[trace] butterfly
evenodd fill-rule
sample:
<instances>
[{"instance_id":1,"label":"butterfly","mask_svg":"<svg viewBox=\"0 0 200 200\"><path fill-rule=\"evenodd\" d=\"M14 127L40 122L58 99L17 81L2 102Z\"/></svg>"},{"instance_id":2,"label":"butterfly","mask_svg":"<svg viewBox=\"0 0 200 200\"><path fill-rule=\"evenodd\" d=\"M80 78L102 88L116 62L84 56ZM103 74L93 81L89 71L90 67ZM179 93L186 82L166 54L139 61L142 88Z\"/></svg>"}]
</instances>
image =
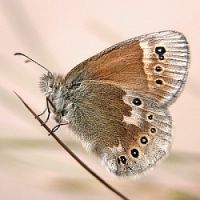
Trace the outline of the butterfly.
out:
<instances>
[{"instance_id":1,"label":"butterfly","mask_svg":"<svg viewBox=\"0 0 200 200\"><path fill-rule=\"evenodd\" d=\"M42 76L40 82L40 88L47 98L47 107L53 114L55 119L58 124L57 128L62 125L66 125L71 128L74 133L80 140L85 148L98 156L110 172L118 176L133 176L141 174L152 167L169 152L172 140L172 118L167 108L177 99L185 84L187 76L190 57L189 48L186 38L181 33L174 31L161 31L133 38L114 45L77 65L66 76L51 73L50 71Z\"/></svg>"}]
</instances>

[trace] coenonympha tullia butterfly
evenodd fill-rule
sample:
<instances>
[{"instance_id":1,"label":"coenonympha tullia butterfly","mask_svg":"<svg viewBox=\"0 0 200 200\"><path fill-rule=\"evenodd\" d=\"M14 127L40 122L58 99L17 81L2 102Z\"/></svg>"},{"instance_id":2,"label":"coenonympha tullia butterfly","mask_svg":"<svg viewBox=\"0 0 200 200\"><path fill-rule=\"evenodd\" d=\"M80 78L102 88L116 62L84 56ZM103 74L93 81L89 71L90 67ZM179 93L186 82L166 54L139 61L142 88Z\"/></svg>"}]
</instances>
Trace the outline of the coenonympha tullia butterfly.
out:
<instances>
[{"instance_id":1,"label":"coenonympha tullia butterfly","mask_svg":"<svg viewBox=\"0 0 200 200\"><path fill-rule=\"evenodd\" d=\"M75 67L65 76L54 74L48 71L47 75L42 75L40 85L41 89L47 98L48 109L54 114L54 118L58 124L57 129L60 125L67 124L79 138L88 150L94 152L111 172L119 176L130 176L142 173L156 164L160 159L166 155L170 148L172 139L172 119L167 107L176 100L183 88L187 77L189 61L189 51L188 44L185 37L181 33L173 31L164 31L145 35L124 41L113 46L86 60Z\"/></svg>"}]
</instances>

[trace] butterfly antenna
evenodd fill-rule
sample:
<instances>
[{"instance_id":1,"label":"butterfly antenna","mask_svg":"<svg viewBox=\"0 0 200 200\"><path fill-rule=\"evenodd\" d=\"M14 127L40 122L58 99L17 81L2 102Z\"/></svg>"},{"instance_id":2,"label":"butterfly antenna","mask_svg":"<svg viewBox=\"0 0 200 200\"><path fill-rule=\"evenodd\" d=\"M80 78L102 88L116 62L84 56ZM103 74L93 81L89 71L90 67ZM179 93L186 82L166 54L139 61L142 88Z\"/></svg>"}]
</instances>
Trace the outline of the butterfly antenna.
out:
<instances>
[{"instance_id":1,"label":"butterfly antenna","mask_svg":"<svg viewBox=\"0 0 200 200\"><path fill-rule=\"evenodd\" d=\"M36 61L26 55L22 53L17 53L13 54L16 56L17 55L23 56L29 60L25 61L26 63L32 61L33 62L45 70L53 76L53 74L46 68Z\"/></svg>"}]
</instances>

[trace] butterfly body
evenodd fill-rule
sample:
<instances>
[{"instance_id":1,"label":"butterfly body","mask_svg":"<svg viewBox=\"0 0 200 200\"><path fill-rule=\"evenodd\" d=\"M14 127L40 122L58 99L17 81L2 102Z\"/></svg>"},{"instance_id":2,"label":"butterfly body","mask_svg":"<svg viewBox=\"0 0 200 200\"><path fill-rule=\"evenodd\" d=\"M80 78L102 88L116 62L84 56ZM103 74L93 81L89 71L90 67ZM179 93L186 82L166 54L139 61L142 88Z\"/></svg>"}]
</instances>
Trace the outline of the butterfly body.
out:
<instances>
[{"instance_id":1,"label":"butterfly body","mask_svg":"<svg viewBox=\"0 0 200 200\"><path fill-rule=\"evenodd\" d=\"M88 150L93 152L98 155L102 161L111 172L119 176L128 176L140 174L155 165L157 161L166 155L170 148L172 139L172 121L171 116L167 110L168 106L175 100L183 88L186 79L189 60L189 51L187 42L184 36L180 33L172 31L163 31L134 38L115 45L86 60L75 67L65 76L53 74L44 75L41 79L41 89L52 103L51 109L58 124L67 123Z\"/></svg>"}]
</instances>

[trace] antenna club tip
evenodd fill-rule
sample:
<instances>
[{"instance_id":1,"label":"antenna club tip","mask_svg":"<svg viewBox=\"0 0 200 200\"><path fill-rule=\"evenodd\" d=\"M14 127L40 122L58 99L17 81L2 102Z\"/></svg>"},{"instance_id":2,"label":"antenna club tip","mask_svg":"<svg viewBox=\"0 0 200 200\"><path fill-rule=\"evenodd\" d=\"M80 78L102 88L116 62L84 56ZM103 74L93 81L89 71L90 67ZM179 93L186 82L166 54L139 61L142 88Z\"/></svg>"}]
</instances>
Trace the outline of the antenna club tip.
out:
<instances>
[{"instance_id":1,"label":"antenna club tip","mask_svg":"<svg viewBox=\"0 0 200 200\"><path fill-rule=\"evenodd\" d=\"M20 55L24 55L24 54L18 52L13 54L15 55L13 56Z\"/></svg>"}]
</instances>

